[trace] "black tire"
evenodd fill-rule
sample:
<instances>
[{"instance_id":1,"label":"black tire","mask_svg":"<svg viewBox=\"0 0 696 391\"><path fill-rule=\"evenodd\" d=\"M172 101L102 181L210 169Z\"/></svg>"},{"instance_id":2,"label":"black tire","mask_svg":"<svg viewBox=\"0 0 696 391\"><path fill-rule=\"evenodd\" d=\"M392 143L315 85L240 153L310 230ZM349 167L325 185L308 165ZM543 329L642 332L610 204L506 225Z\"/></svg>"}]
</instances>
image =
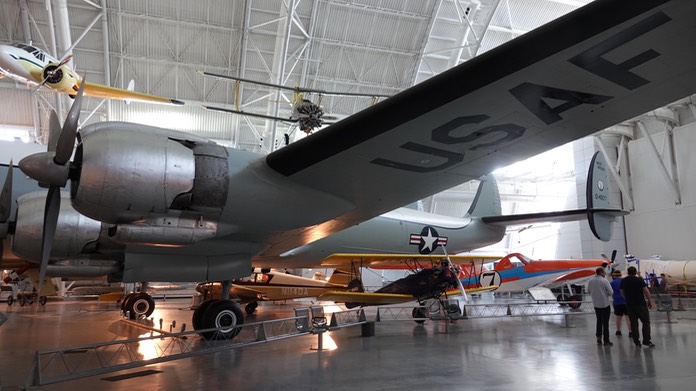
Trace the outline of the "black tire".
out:
<instances>
[{"instance_id":1,"label":"black tire","mask_svg":"<svg viewBox=\"0 0 696 391\"><path fill-rule=\"evenodd\" d=\"M422 307L415 307L412 312L412 316L415 320L414 321L419 324L423 324L425 321L424 319L415 319L417 318L426 318L426 314Z\"/></svg>"},{"instance_id":2,"label":"black tire","mask_svg":"<svg viewBox=\"0 0 696 391\"><path fill-rule=\"evenodd\" d=\"M245 306L245 312L250 315L253 314L258 306L258 302L254 301L249 303Z\"/></svg>"},{"instance_id":3,"label":"black tire","mask_svg":"<svg viewBox=\"0 0 696 391\"><path fill-rule=\"evenodd\" d=\"M47 302L47 297L45 296L40 296L38 300L38 302L41 306L45 306Z\"/></svg>"},{"instance_id":4,"label":"black tire","mask_svg":"<svg viewBox=\"0 0 696 391\"><path fill-rule=\"evenodd\" d=\"M129 318L132 320L138 320L141 316L145 318L149 317L154 312L155 306L154 301L150 295L146 293L141 292L132 295L125 304L126 311L130 312L129 313Z\"/></svg>"},{"instance_id":5,"label":"black tire","mask_svg":"<svg viewBox=\"0 0 696 391\"><path fill-rule=\"evenodd\" d=\"M18 300L21 308L22 307L23 307L27 304L27 300L26 296L22 295L20 295L18 296Z\"/></svg>"},{"instance_id":6,"label":"black tire","mask_svg":"<svg viewBox=\"0 0 696 391\"><path fill-rule=\"evenodd\" d=\"M125 315L126 307L126 302L135 294L133 293L128 293L121 299L120 304L120 308L123 314L124 313Z\"/></svg>"},{"instance_id":7,"label":"black tire","mask_svg":"<svg viewBox=\"0 0 696 391\"><path fill-rule=\"evenodd\" d=\"M244 316L240 307L237 303L229 300L220 300L208 306L203 315L202 320L202 329L208 329L215 328L219 330L209 331L200 334L207 340L218 339L230 339L239 334L241 328L233 326L244 324Z\"/></svg>"},{"instance_id":8,"label":"black tire","mask_svg":"<svg viewBox=\"0 0 696 391\"><path fill-rule=\"evenodd\" d=\"M571 309L578 309L581 305L582 297L578 295L573 295L568 298L568 304Z\"/></svg>"},{"instance_id":9,"label":"black tire","mask_svg":"<svg viewBox=\"0 0 696 391\"><path fill-rule=\"evenodd\" d=\"M567 304L563 302L565 302L569 299L568 298L565 294L562 293L557 296L557 301L562 304L559 305L564 306Z\"/></svg>"},{"instance_id":10,"label":"black tire","mask_svg":"<svg viewBox=\"0 0 696 391\"><path fill-rule=\"evenodd\" d=\"M208 299L200 303L194 311L192 317L192 321L193 329L196 330L203 329L202 324L203 326L203 320L202 322L203 315L208 307L214 302L221 300L219 299Z\"/></svg>"},{"instance_id":11,"label":"black tire","mask_svg":"<svg viewBox=\"0 0 696 391\"><path fill-rule=\"evenodd\" d=\"M8 306L12 306L14 302L14 298L11 294L10 296L8 296L7 300L7 304Z\"/></svg>"},{"instance_id":12,"label":"black tire","mask_svg":"<svg viewBox=\"0 0 696 391\"><path fill-rule=\"evenodd\" d=\"M364 292L365 290L361 279L356 278L350 281L347 287L347 290L351 292Z\"/></svg>"}]
</instances>

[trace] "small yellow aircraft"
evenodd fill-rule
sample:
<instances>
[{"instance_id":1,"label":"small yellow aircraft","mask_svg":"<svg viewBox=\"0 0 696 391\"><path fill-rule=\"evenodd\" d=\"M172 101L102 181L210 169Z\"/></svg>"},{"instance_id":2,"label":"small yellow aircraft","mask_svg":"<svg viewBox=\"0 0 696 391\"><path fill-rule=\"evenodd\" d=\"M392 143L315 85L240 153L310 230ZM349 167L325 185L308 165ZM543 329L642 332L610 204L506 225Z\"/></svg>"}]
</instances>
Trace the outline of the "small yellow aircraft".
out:
<instances>
[{"instance_id":1,"label":"small yellow aircraft","mask_svg":"<svg viewBox=\"0 0 696 391\"><path fill-rule=\"evenodd\" d=\"M11 45L0 45L0 77L5 76L28 85L46 86L54 91L67 94L73 98L75 97L81 84L85 84L84 95L93 97L153 103L177 105L184 105L182 101L136 92L129 89L122 89L84 81L76 72L66 65L73 56L66 56L63 60L59 61L42 50L30 45L20 44Z\"/></svg>"},{"instance_id":2,"label":"small yellow aircraft","mask_svg":"<svg viewBox=\"0 0 696 391\"><path fill-rule=\"evenodd\" d=\"M328 280L302 277L271 269L255 269L250 277L233 280L230 295L237 298L243 303L247 303L245 310L248 314L252 314L256 310L259 301L272 301L311 297L317 297L329 291L343 291L349 288L350 274L336 269ZM195 288L199 293L203 294L205 299L221 297L222 287L220 283L201 283Z\"/></svg>"}]
</instances>

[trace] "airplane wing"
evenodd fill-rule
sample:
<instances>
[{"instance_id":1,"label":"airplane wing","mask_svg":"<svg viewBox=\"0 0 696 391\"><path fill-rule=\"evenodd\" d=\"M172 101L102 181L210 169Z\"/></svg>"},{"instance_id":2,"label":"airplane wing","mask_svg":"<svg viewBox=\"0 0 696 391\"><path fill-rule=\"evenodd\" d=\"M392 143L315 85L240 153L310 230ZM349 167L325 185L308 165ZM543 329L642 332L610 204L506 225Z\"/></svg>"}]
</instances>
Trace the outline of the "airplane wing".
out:
<instances>
[{"instance_id":1,"label":"airplane wing","mask_svg":"<svg viewBox=\"0 0 696 391\"><path fill-rule=\"evenodd\" d=\"M696 51L684 49L692 46L691 37L696 36L696 1L660 0L641 1L599 0L343 120L317 133L270 154L251 172L240 175L238 179L260 178L270 185L265 188L235 189L243 196L269 206L276 222L304 220L301 228L275 230L263 241L269 245L260 255L273 256L326 236L416 200L486 174L517 161L595 132L696 92ZM236 215L252 228L258 219L258 209L249 207ZM304 193L305 203L288 203L289 198Z\"/></svg>"},{"instance_id":2,"label":"airplane wing","mask_svg":"<svg viewBox=\"0 0 696 391\"><path fill-rule=\"evenodd\" d=\"M377 269L406 269L408 265L419 264L423 266L430 267L433 263L445 258L445 256L432 254L425 255L419 254L359 254L338 253L330 255L323 260L321 265L328 267L347 267L354 266L369 267ZM450 255L449 258L453 264L462 264L474 262L481 263L489 262L501 259L501 256Z\"/></svg>"},{"instance_id":3,"label":"airplane wing","mask_svg":"<svg viewBox=\"0 0 696 391\"><path fill-rule=\"evenodd\" d=\"M588 279L595 275L595 270L577 270L554 278L543 282L537 285L552 288L559 287L569 283L572 284L582 284Z\"/></svg>"},{"instance_id":4,"label":"airplane wing","mask_svg":"<svg viewBox=\"0 0 696 391\"><path fill-rule=\"evenodd\" d=\"M317 299L323 301L332 301L342 303L362 303L368 305L379 305L396 304L415 300L414 295L402 294L376 293L362 292L334 291L329 291L318 296Z\"/></svg>"},{"instance_id":5,"label":"airplane wing","mask_svg":"<svg viewBox=\"0 0 696 391\"><path fill-rule=\"evenodd\" d=\"M489 291L493 291L499 288L499 286L497 285L490 285L490 286L471 288L467 288L465 289L465 293L480 293ZM456 296L461 295L461 293L459 289L454 289L444 292L449 296Z\"/></svg>"},{"instance_id":6,"label":"airplane wing","mask_svg":"<svg viewBox=\"0 0 696 391\"><path fill-rule=\"evenodd\" d=\"M391 97L391 95L350 92L346 91L342 92L336 91L329 91L303 87L292 87L271 83L242 78L200 70L197 70L199 74L206 76L225 79L235 81L246 83L259 85L267 87L301 93L313 93L323 95L350 96L357 97L364 97L387 98Z\"/></svg>"},{"instance_id":7,"label":"airplane wing","mask_svg":"<svg viewBox=\"0 0 696 391\"><path fill-rule=\"evenodd\" d=\"M85 82L84 94L88 96L110 99L114 99L153 103L169 104L174 105L183 105L184 103L178 100L151 95L103 85L89 82Z\"/></svg>"}]
</instances>

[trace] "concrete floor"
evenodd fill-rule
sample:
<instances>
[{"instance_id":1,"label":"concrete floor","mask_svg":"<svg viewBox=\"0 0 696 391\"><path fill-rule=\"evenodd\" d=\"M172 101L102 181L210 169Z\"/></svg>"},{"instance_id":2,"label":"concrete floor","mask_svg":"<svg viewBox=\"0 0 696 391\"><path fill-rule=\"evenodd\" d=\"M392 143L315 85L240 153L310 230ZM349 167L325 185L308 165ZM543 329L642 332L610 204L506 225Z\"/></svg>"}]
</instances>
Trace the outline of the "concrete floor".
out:
<instances>
[{"instance_id":1,"label":"concrete floor","mask_svg":"<svg viewBox=\"0 0 696 391\"><path fill-rule=\"evenodd\" d=\"M195 357L40 387L44 390L213 390L222 389L245 390L434 390L480 389L485 390L693 390L696 383L696 312L673 313L674 323L668 324L664 313L651 312L655 348L637 348L625 337L613 337L614 347L596 346L594 334L594 315L580 315L573 317L574 328L562 328L562 316L464 320L449 325L447 334L442 322L429 321L421 326L410 321L377 323L375 337L361 337L361 327L352 327L329 333L338 346L337 350L318 352L309 348L317 344L317 336L304 336ZM27 380L36 350L131 338L142 333L118 320L117 305L90 301L73 302L49 302L46 307L1 307L9 319L0 329L3 353L0 357L0 382L3 390L22 389ZM189 300L157 301L156 319L162 318L166 326L176 319L178 324L190 322ZM268 318L293 316L292 306L284 304L263 305L247 322Z\"/></svg>"}]
</instances>

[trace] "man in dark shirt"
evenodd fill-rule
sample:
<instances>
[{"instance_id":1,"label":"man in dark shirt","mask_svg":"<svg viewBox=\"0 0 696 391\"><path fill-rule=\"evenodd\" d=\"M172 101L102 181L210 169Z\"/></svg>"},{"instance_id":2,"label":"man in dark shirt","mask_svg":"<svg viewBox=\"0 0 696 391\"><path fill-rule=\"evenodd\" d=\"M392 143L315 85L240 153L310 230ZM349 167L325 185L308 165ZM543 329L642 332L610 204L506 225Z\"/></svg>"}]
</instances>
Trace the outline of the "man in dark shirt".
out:
<instances>
[{"instance_id":1,"label":"man in dark shirt","mask_svg":"<svg viewBox=\"0 0 696 391\"><path fill-rule=\"evenodd\" d=\"M640 320L642 325L643 346L655 347L651 340L651 329L648 309L652 307L652 302L650 293L644 280L637 276L637 269L632 266L627 269L628 276L622 280L620 284L621 292L626 301L628 313L631 325L632 335L636 347L641 345L638 332L638 320Z\"/></svg>"}]
</instances>

